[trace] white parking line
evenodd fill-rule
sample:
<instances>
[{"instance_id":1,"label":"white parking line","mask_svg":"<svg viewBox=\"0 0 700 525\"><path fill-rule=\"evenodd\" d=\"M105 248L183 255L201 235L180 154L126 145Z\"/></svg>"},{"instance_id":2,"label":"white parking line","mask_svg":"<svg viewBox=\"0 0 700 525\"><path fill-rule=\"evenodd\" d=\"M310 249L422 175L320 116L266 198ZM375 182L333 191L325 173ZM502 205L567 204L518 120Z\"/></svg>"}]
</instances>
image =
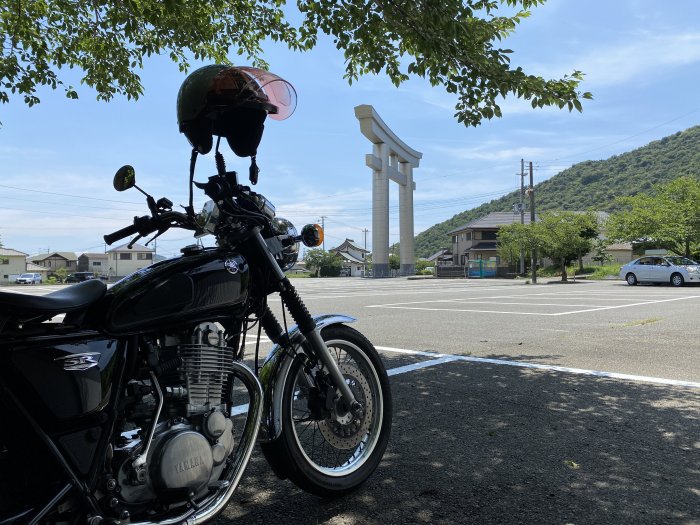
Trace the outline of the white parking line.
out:
<instances>
[{"instance_id":1,"label":"white parking line","mask_svg":"<svg viewBox=\"0 0 700 525\"><path fill-rule=\"evenodd\" d=\"M607 306L599 305L573 305L529 302L525 303L518 303L496 302L490 303L476 299L473 301L448 300L418 301L402 303L394 303L371 305L366 305L367 308L379 308L413 310L458 312L486 313L519 315L546 316L560 316L581 313L648 305L684 300L700 298L700 296L691 296L679 297L668 299L650 300L641 302L618 305ZM434 308L414 306L405 306L407 305L428 304L431 303L491 304L506 305L523 305L532 307L539 306L572 306L583 307L585 309L551 313L541 312L487 310L481 309L445 308Z\"/></svg>"},{"instance_id":2,"label":"white parking line","mask_svg":"<svg viewBox=\"0 0 700 525\"><path fill-rule=\"evenodd\" d=\"M450 362L461 361L492 364L532 369L561 372L566 373L592 376L618 380L650 383L691 388L700 388L700 383L696 382L627 374L612 372L573 368L533 363L529 363L496 359L453 355L380 346L374 347L381 351L428 357L432 357L433 359L389 370L389 375L409 372L430 366L434 366ZM401 372L390 373L397 370Z\"/></svg>"},{"instance_id":3,"label":"white parking line","mask_svg":"<svg viewBox=\"0 0 700 525\"><path fill-rule=\"evenodd\" d=\"M700 389L700 383L694 382L610 372L565 367L532 363L528 363L487 358L482 358L403 349L381 346L374 347L380 351L433 358L428 360L387 370L387 374L391 376L409 373L414 371L457 361L492 364L539 370L551 371L591 376L624 381L641 382ZM233 407L231 415L235 416L245 414L248 410L248 404Z\"/></svg>"}]
</instances>

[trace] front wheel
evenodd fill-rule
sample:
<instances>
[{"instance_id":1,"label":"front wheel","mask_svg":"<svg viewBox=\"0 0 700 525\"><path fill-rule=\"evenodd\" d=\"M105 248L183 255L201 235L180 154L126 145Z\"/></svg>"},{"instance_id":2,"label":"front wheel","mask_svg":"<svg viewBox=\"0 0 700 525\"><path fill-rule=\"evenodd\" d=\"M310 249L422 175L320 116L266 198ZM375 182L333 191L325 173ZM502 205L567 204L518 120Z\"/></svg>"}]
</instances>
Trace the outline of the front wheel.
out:
<instances>
[{"instance_id":1,"label":"front wheel","mask_svg":"<svg viewBox=\"0 0 700 525\"><path fill-rule=\"evenodd\" d=\"M324 417L318 416L319 390L299 359L295 359L289 370L284 386L282 398L282 431L280 437L264 446L265 454L277 472L281 471L304 490L323 497L339 496L356 488L366 480L379 465L388 443L392 416L392 401L388 377L377 351L367 339L357 331L345 325L332 325L322 330L321 335L356 398L364 408L360 415L332 413Z\"/></svg>"},{"instance_id":2,"label":"front wheel","mask_svg":"<svg viewBox=\"0 0 700 525\"><path fill-rule=\"evenodd\" d=\"M671 285L677 287L683 286L684 282L684 279L682 275L678 273L675 273L671 276L670 281Z\"/></svg>"},{"instance_id":3,"label":"front wheel","mask_svg":"<svg viewBox=\"0 0 700 525\"><path fill-rule=\"evenodd\" d=\"M637 285L638 281L634 273L628 273L626 276L626 281L628 285L633 286Z\"/></svg>"}]
</instances>

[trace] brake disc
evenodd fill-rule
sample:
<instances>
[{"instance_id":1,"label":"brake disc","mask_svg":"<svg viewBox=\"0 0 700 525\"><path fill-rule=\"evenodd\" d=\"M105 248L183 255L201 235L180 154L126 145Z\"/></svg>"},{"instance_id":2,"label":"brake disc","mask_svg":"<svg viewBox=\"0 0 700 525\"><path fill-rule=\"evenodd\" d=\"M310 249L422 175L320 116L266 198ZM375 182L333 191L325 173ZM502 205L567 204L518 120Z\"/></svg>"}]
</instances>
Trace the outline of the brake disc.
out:
<instances>
[{"instance_id":1,"label":"brake disc","mask_svg":"<svg viewBox=\"0 0 700 525\"><path fill-rule=\"evenodd\" d=\"M373 419L374 401L369 383L366 378L358 368L348 363L339 363L339 368L355 397L364 406L364 411L356 416L349 412L341 417L331 418L319 422L319 430L328 443L335 448L346 450L357 447L366 434Z\"/></svg>"}]
</instances>

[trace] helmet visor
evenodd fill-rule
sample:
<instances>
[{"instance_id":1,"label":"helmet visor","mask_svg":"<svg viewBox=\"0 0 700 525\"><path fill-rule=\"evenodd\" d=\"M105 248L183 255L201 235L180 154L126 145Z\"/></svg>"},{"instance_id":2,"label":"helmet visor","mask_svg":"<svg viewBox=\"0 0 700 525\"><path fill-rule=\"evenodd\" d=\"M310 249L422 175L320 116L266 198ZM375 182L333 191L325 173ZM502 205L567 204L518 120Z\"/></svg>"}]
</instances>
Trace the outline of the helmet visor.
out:
<instances>
[{"instance_id":1,"label":"helmet visor","mask_svg":"<svg viewBox=\"0 0 700 525\"><path fill-rule=\"evenodd\" d=\"M257 68L244 66L236 68L243 72L251 78L268 99L270 103L277 108L277 112L270 112L269 117L275 120L285 120L293 114L296 108L297 100L296 92L293 86L288 82L273 73Z\"/></svg>"}]
</instances>

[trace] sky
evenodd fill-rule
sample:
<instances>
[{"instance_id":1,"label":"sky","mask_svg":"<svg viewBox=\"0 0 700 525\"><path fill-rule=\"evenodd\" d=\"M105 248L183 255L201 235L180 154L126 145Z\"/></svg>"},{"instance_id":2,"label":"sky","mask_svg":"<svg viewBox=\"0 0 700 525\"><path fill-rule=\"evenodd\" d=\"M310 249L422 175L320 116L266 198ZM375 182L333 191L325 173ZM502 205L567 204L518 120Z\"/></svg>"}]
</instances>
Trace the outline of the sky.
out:
<instances>
[{"instance_id":1,"label":"sky","mask_svg":"<svg viewBox=\"0 0 700 525\"><path fill-rule=\"evenodd\" d=\"M696 0L586 0L551 0L533 12L501 46L514 50L511 63L544 78L558 78L577 69L587 74L580 90L594 93L581 113L549 108L533 110L528 102L511 97L499 101L504 117L483 122L478 128L459 125L454 117L455 96L416 78L396 88L384 76L367 76L350 86L343 78L344 58L326 38L312 52L296 53L275 45L267 46L265 56L271 70L293 84L298 94L298 109L287 121L268 121L257 158L261 171L257 190L273 202L278 213L300 227L324 219L327 250L350 238L372 250L371 172L364 162L373 145L361 134L353 107L370 103L397 136L424 156L415 172L414 223L415 233L520 187L520 160L533 161L535 184L576 163L620 154L700 123L700 3ZM137 102L119 98L106 103L95 99L95 92L79 85L79 101L65 99L62 91L40 90L41 103L29 109L18 97L0 106L0 239L5 246L31 255L56 251L103 252L106 248L101 236L130 224L134 216L148 213L144 197L135 190L118 194L112 187L113 174L124 164L135 166L138 185L158 198L165 195L177 205L187 203L190 145L177 128L175 99L185 75L165 57L153 57L139 73L146 92ZM178 255L180 248L193 242L190 232L172 230L158 239L156 252L167 257ZM399 241L398 186L390 184L390 243ZM199 159L195 179L204 180L216 172L212 153ZM227 167L247 175L249 160L237 158L226 148ZM195 209L207 199L195 191Z\"/></svg>"}]
</instances>

